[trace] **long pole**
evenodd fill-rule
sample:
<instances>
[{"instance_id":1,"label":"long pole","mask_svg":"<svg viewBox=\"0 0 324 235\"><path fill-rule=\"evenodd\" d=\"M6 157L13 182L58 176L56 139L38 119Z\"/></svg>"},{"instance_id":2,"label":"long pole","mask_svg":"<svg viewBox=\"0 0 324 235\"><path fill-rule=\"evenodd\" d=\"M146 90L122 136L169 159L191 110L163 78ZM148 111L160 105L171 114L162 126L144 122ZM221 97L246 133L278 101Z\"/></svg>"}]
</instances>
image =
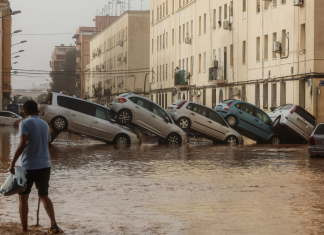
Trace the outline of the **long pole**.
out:
<instances>
[{"instance_id":1,"label":"long pole","mask_svg":"<svg viewBox=\"0 0 324 235\"><path fill-rule=\"evenodd\" d=\"M148 72L145 76L144 87L144 97L145 95L145 91L146 83L147 75L151 74L149 73Z\"/></svg>"}]
</instances>

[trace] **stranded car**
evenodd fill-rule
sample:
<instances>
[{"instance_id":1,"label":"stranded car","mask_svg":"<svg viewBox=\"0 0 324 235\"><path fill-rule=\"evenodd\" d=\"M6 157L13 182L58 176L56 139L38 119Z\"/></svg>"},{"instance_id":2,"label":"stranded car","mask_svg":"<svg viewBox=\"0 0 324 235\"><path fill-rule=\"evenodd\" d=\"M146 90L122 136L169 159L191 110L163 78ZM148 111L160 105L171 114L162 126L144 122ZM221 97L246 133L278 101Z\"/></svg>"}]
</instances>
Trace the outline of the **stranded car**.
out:
<instances>
[{"instance_id":1,"label":"stranded car","mask_svg":"<svg viewBox=\"0 0 324 235\"><path fill-rule=\"evenodd\" d=\"M115 123L111 113L111 110L106 107L89 101L76 98L53 92L48 94L45 99L40 108L39 117L49 123L53 129L59 132L66 130L73 133L84 135L88 137L106 142L111 142L117 144L123 144L140 143L140 140L136 134L131 129L123 127Z\"/></svg>"},{"instance_id":2,"label":"stranded car","mask_svg":"<svg viewBox=\"0 0 324 235\"><path fill-rule=\"evenodd\" d=\"M22 118L22 117L12 112L8 111L0 111L0 125L11 125L11 126L15 124L17 120L21 120Z\"/></svg>"},{"instance_id":3,"label":"stranded car","mask_svg":"<svg viewBox=\"0 0 324 235\"><path fill-rule=\"evenodd\" d=\"M168 114L164 110L163 108L151 101L143 97L130 93L126 93L118 96L114 99L110 105L110 107L117 115L117 122L123 125L132 124L137 126L144 130L149 132L159 137L162 142L166 140L168 144L178 144L187 143L188 140L185 132L175 124Z\"/></svg>"},{"instance_id":4,"label":"stranded car","mask_svg":"<svg viewBox=\"0 0 324 235\"><path fill-rule=\"evenodd\" d=\"M167 112L180 127L184 130L193 130L197 132L206 138L210 139L217 143L220 141L232 145L243 144L243 139L241 135L237 132L228 126L225 120L215 111L205 106L189 101L182 100L178 100L171 105L166 109Z\"/></svg>"},{"instance_id":5,"label":"stranded car","mask_svg":"<svg viewBox=\"0 0 324 235\"><path fill-rule=\"evenodd\" d=\"M259 142L265 142L273 144L282 144L285 140L284 135L276 131L272 126L272 122L270 118L264 111L257 107L253 105L246 102L232 99L230 100L226 100L222 103L218 104L215 109L227 122L231 127L238 130L242 134L246 136Z\"/></svg>"},{"instance_id":6,"label":"stranded car","mask_svg":"<svg viewBox=\"0 0 324 235\"><path fill-rule=\"evenodd\" d=\"M286 104L275 109L274 108L272 112L268 113L269 117L272 119L274 127L279 129L281 127L285 127L297 134L297 135L302 137L308 142L311 135L316 125L316 118L304 109L297 105L291 104Z\"/></svg>"},{"instance_id":7,"label":"stranded car","mask_svg":"<svg viewBox=\"0 0 324 235\"><path fill-rule=\"evenodd\" d=\"M308 149L310 156L314 157L317 156L324 156L324 123L322 123L318 125L313 132L310 138L309 145Z\"/></svg>"}]
</instances>

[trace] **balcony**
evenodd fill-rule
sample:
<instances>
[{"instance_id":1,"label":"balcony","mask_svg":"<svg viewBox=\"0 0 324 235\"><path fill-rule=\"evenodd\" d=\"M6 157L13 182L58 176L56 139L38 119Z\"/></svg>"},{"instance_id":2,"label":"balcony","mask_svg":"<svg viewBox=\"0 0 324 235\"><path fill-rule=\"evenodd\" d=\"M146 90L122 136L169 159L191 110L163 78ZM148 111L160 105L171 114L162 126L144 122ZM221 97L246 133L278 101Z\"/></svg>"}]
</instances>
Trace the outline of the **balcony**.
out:
<instances>
[{"instance_id":1,"label":"balcony","mask_svg":"<svg viewBox=\"0 0 324 235\"><path fill-rule=\"evenodd\" d=\"M81 45L81 42L80 41L76 41L76 45Z\"/></svg>"},{"instance_id":2,"label":"balcony","mask_svg":"<svg viewBox=\"0 0 324 235\"><path fill-rule=\"evenodd\" d=\"M176 74L174 76L174 86L181 89L182 88L188 88L192 86L189 84L190 76L191 76L190 73L186 73L186 72L187 71L183 70L181 71L180 71Z\"/></svg>"},{"instance_id":3,"label":"balcony","mask_svg":"<svg viewBox=\"0 0 324 235\"><path fill-rule=\"evenodd\" d=\"M79 57L81 57L81 50L77 50L76 52L76 56Z\"/></svg>"},{"instance_id":4,"label":"balcony","mask_svg":"<svg viewBox=\"0 0 324 235\"><path fill-rule=\"evenodd\" d=\"M81 69L81 63L76 63L76 67L77 69Z\"/></svg>"},{"instance_id":5,"label":"balcony","mask_svg":"<svg viewBox=\"0 0 324 235\"><path fill-rule=\"evenodd\" d=\"M224 80L223 77L223 72L222 67L218 68L219 67L213 67L209 68L209 77L208 82L212 84L220 84L227 83L227 80Z\"/></svg>"}]
</instances>

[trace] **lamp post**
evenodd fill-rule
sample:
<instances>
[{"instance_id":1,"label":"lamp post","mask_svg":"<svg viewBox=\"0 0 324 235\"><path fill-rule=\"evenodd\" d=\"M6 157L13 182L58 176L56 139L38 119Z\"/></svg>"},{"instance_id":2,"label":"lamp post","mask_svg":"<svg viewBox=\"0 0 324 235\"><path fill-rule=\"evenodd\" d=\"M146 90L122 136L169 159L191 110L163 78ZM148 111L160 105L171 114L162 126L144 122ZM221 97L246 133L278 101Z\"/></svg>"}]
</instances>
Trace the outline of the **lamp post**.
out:
<instances>
[{"instance_id":1,"label":"lamp post","mask_svg":"<svg viewBox=\"0 0 324 235\"><path fill-rule=\"evenodd\" d=\"M0 17L1 18L8 16L19 14L22 12L20 11L14 11L12 12L11 12L6 15Z\"/></svg>"},{"instance_id":2,"label":"lamp post","mask_svg":"<svg viewBox=\"0 0 324 235\"><path fill-rule=\"evenodd\" d=\"M12 55L18 53L24 52L24 50L20 50L20 51L10 54Z\"/></svg>"},{"instance_id":3,"label":"lamp post","mask_svg":"<svg viewBox=\"0 0 324 235\"><path fill-rule=\"evenodd\" d=\"M15 62L12 64L17 64L19 62Z\"/></svg>"},{"instance_id":4,"label":"lamp post","mask_svg":"<svg viewBox=\"0 0 324 235\"><path fill-rule=\"evenodd\" d=\"M15 58L19 58L21 56L14 56L16 57L12 57L11 59Z\"/></svg>"},{"instance_id":5,"label":"lamp post","mask_svg":"<svg viewBox=\"0 0 324 235\"><path fill-rule=\"evenodd\" d=\"M24 40L20 42L15 44L11 45L11 47L18 44L26 43L27 41L28 40Z\"/></svg>"},{"instance_id":6,"label":"lamp post","mask_svg":"<svg viewBox=\"0 0 324 235\"><path fill-rule=\"evenodd\" d=\"M13 34L22 32L22 30L17 30L12 33L4 35L3 38L5 36L12 35Z\"/></svg>"}]
</instances>

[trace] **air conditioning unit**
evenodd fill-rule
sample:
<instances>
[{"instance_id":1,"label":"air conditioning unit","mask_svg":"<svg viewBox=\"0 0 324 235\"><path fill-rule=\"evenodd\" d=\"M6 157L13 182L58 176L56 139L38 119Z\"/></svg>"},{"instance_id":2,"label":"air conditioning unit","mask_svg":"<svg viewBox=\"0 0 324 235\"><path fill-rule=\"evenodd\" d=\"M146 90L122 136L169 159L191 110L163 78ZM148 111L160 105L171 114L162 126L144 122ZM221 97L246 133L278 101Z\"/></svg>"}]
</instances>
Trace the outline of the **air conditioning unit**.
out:
<instances>
[{"instance_id":1,"label":"air conditioning unit","mask_svg":"<svg viewBox=\"0 0 324 235\"><path fill-rule=\"evenodd\" d=\"M231 24L228 20L224 20L223 25L223 29L226 30L230 30L231 28Z\"/></svg>"},{"instance_id":2,"label":"air conditioning unit","mask_svg":"<svg viewBox=\"0 0 324 235\"><path fill-rule=\"evenodd\" d=\"M93 53L93 57L96 57L96 53L94 51Z\"/></svg>"},{"instance_id":3,"label":"air conditioning unit","mask_svg":"<svg viewBox=\"0 0 324 235\"><path fill-rule=\"evenodd\" d=\"M214 60L214 67L217 68L218 68L218 60Z\"/></svg>"},{"instance_id":4,"label":"air conditioning unit","mask_svg":"<svg viewBox=\"0 0 324 235\"><path fill-rule=\"evenodd\" d=\"M197 96L200 96L201 94L202 93L198 90L196 93Z\"/></svg>"},{"instance_id":5,"label":"air conditioning unit","mask_svg":"<svg viewBox=\"0 0 324 235\"><path fill-rule=\"evenodd\" d=\"M191 96L194 96L195 95L195 91L193 90L191 90Z\"/></svg>"},{"instance_id":6,"label":"air conditioning unit","mask_svg":"<svg viewBox=\"0 0 324 235\"><path fill-rule=\"evenodd\" d=\"M299 6L303 5L304 1L302 0L293 0L293 5L295 6Z\"/></svg>"},{"instance_id":7,"label":"air conditioning unit","mask_svg":"<svg viewBox=\"0 0 324 235\"><path fill-rule=\"evenodd\" d=\"M121 61L121 57L117 57L117 61Z\"/></svg>"},{"instance_id":8,"label":"air conditioning unit","mask_svg":"<svg viewBox=\"0 0 324 235\"><path fill-rule=\"evenodd\" d=\"M126 57L123 57L122 60L122 62L126 62Z\"/></svg>"},{"instance_id":9,"label":"air conditioning unit","mask_svg":"<svg viewBox=\"0 0 324 235\"><path fill-rule=\"evenodd\" d=\"M279 42L273 42L273 52L278 53L280 53L281 43Z\"/></svg>"},{"instance_id":10,"label":"air conditioning unit","mask_svg":"<svg viewBox=\"0 0 324 235\"><path fill-rule=\"evenodd\" d=\"M187 36L185 39L185 44L191 44L191 38Z\"/></svg>"},{"instance_id":11,"label":"air conditioning unit","mask_svg":"<svg viewBox=\"0 0 324 235\"><path fill-rule=\"evenodd\" d=\"M234 87L233 91L233 95L236 96L240 96L240 89L238 87Z\"/></svg>"}]
</instances>

